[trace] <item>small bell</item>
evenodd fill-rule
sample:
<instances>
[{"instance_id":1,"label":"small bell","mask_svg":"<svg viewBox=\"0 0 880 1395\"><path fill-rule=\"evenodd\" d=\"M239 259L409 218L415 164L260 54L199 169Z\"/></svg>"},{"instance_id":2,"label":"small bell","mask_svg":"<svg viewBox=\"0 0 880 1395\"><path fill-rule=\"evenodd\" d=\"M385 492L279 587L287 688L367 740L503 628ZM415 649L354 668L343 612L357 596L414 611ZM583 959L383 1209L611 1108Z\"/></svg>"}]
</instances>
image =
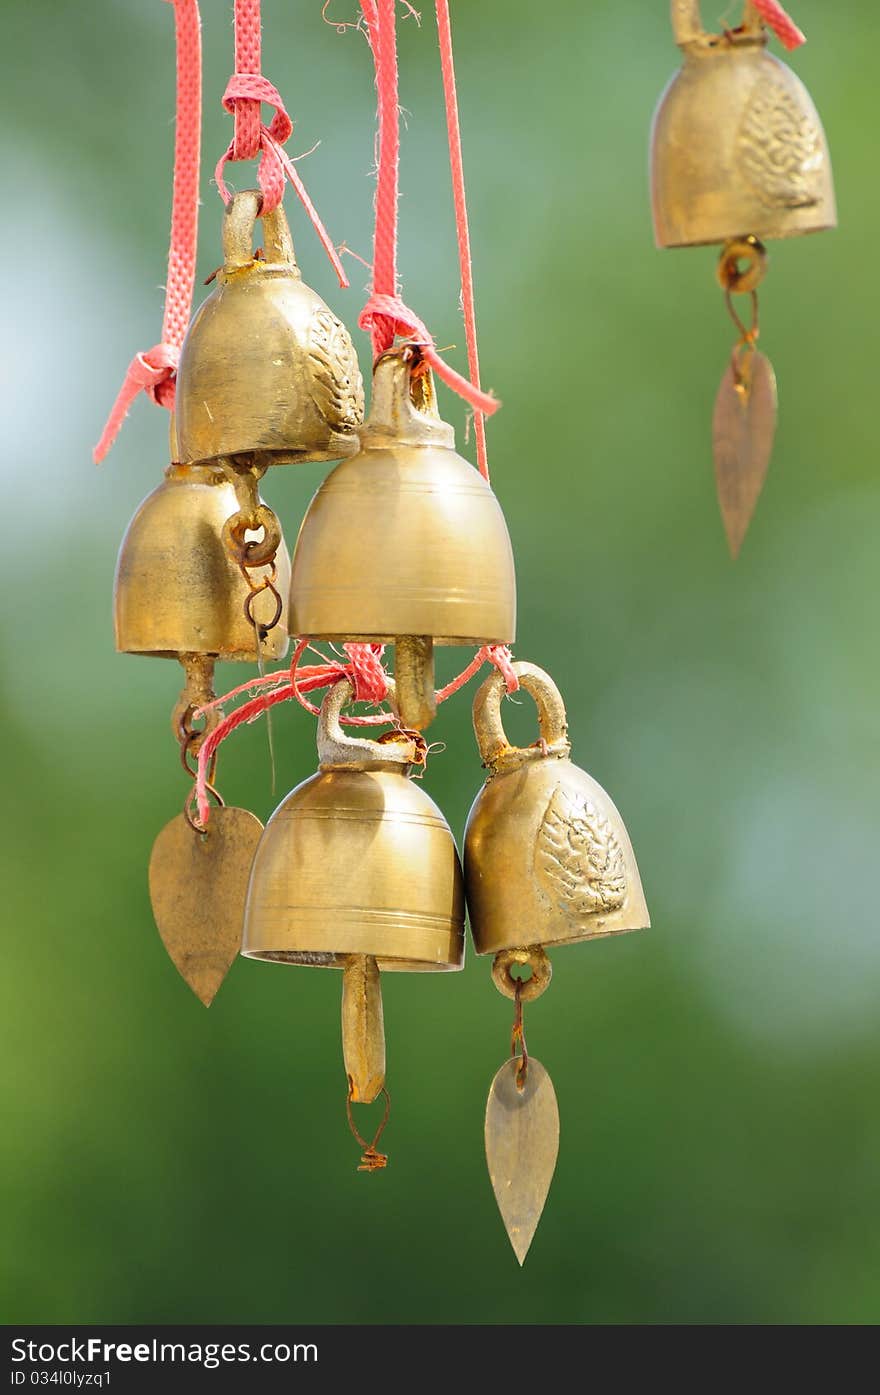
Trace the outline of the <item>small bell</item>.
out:
<instances>
[{"instance_id":1,"label":"small bell","mask_svg":"<svg viewBox=\"0 0 880 1395\"><path fill-rule=\"evenodd\" d=\"M313 498L302 525L293 557L290 608L291 634L340 641L396 643L397 708L405 727L422 730L434 716L433 645L507 644L514 638L516 601L513 557L503 513L487 481L454 450L454 430L438 416L432 375L413 344L389 350L375 364L370 416L361 434L361 451L332 471Z\"/></svg>"},{"instance_id":2,"label":"small bell","mask_svg":"<svg viewBox=\"0 0 880 1395\"><path fill-rule=\"evenodd\" d=\"M114 625L117 651L168 657L191 653L253 662L258 657L283 658L289 639L283 615L278 613L278 597L286 597L290 563L283 539L278 538L274 561L278 573L277 586L254 587L247 577L261 575L262 568L242 566L230 544L228 524L242 512L235 486L222 472L208 467L171 464L163 481L142 503L128 527L119 552L114 585ZM252 521L264 524L263 514ZM274 518L263 506L266 517Z\"/></svg>"},{"instance_id":3,"label":"small bell","mask_svg":"<svg viewBox=\"0 0 880 1395\"><path fill-rule=\"evenodd\" d=\"M461 969L463 961L464 899L461 870L453 836L441 812L410 774L419 750L413 735L397 731L384 741L347 737L340 728L340 713L354 693L346 678L332 688L322 704L318 727L319 772L297 787L278 807L265 828L254 858L247 897L242 954L279 963L334 967L343 969L343 1044L350 1102L368 1103L384 1089L385 1065L380 970L428 971Z\"/></svg>"},{"instance_id":4,"label":"small bell","mask_svg":"<svg viewBox=\"0 0 880 1395\"><path fill-rule=\"evenodd\" d=\"M767 52L765 26L753 3L746 3L742 26L719 34L706 33L701 24L699 0L672 0L671 11L675 39L684 54L683 66L666 88L655 114L651 138L652 205L656 240L659 247L676 247L725 242L750 236L763 241L833 228L837 221L829 151L821 121L806 88L790 68Z\"/></svg>"},{"instance_id":5,"label":"small bell","mask_svg":"<svg viewBox=\"0 0 880 1395\"><path fill-rule=\"evenodd\" d=\"M176 403L182 460L191 464L224 458L262 465L338 459L357 451L357 431L364 418L363 385L355 350L345 327L315 292L304 284L295 260L289 228L282 208L260 215L261 197L255 190L235 194L226 209L223 225L224 264L217 274L217 285L195 315L183 346L178 373ZM256 256L252 244L256 219L263 216L265 255Z\"/></svg>"},{"instance_id":6,"label":"small bell","mask_svg":"<svg viewBox=\"0 0 880 1395\"><path fill-rule=\"evenodd\" d=\"M490 774L470 810L465 837L464 864L469 915L477 954L488 954L523 946L568 943L649 927L650 920L631 843L620 814L598 782L571 762L565 710L559 691L548 674L532 664L517 662L513 666L522 688L534 698L538 709L540 740L526 749L509 745L499 714L505 679L497 672L484 682L474 700L474 726L481 757Z\"/></svg>"}]
</instances>

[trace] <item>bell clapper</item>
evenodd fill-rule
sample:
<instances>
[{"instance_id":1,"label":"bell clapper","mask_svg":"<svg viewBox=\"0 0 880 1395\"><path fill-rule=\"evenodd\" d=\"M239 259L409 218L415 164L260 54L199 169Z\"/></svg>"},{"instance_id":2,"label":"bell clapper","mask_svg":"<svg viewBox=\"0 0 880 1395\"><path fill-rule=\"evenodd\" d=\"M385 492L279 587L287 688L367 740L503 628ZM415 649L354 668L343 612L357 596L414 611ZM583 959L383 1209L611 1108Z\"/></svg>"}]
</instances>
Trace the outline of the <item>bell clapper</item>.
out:
<instances>
[{"instance_id":1,"label":"bell clapper","mask_svg":"<svg viewBox=\"0 0 880 1395\"><path fill-rule=\"evenodd\" d=\"M397 710L404 728L421 732L432 722L436 714L436 701L434 671L434 642L430 636L399 636L396 641L396 654L395 673Z\"/></svg>"},{"instance_id":2,"label":"bell clapper","mask_svg":"<svg viewBox=\"0 0 880 1395\"><path fill-rule=\"evenodd\" d=\"M488 1172L509 1239L520 1265L524 1262L545 1205L558 1155L559 1131L558 1107L551 1079L542 1064L529 1054L524 1034L523 1003L540 997L549 985L552 973L550 961L541 945L502 951L495 956L491 974L498 990L515 1002L510 1057L496 1074L488 1096L485 1125L485 1142ZM513 976L515 966L531 970L529 978Z\"/></svg>"},{"instance_id":3,"label":"bell clapper","mask_svg":"<svg viewBox=\"0 0 880 1395\"><path fill-rule=\"evenodd\" d=\"M386 1065L383 1009L379 967L375 957L368 955L351 955L346 958L343 970L342 1005L342 1035L344 1063L349 1087L349 1098L352 1103L372 1103L384 1087Z\"/></svg>"},{"instance_id":4,"label":"bell clapper","mask_svg":"<svg viewBox=\"0 0 880 1395\"><path fill-rule=\"evenodd\" d=\"M717 395L713 420L713 449L718 499L731 554L738 555L769 469L777 418L777 400L775 376L769 359L756 349L760 331L758 287L765 276L768 258L763 244L754 236L729 240L722 249L717 268L717 279L724 293L727 310L739 334ZM747 325L736 309L733 296L748 295L751 300L751 325Z\"/></svg>"}]
</instances>

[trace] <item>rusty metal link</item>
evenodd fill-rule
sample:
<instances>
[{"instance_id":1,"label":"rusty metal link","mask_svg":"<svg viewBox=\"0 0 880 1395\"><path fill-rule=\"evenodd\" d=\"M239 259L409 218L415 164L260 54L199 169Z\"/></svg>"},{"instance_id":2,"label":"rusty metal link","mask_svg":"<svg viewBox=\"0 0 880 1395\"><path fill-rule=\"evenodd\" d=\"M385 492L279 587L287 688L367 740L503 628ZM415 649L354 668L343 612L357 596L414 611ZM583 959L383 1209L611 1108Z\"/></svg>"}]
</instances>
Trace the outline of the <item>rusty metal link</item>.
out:
<instances>
[{"instance_id":1,"label":"rusty metal link","mask_svg":"<svg viewBox=\"0 0 880 1395\"><path fill-rule=\"evenodd\" d=\"M215 662L213 657L199 654L181 654L177 655L186 675L184 686L172 713L172 728L179 747L182 766L191 778L195 779L197 772L196 764L200 748L206 736L222 719L222 711L216 708L203 715L201 719L196 718L197 711L215 698L213 683ZM217 757L211 761L208 777L209 782L213 782Z\"/></svg>"},{"instance_id":2,"label":"rusty metal link","mask_svg":"<svg viewBox=\"0 0 880 1395\"><path fill-rule=\"evenodd\" d=\"M283 610L283 601L275 583L277 579L277 552L282 540L281 526L276 514L256 497L256 479L250 474L243 479L238 476L237 495L244 506L227 520L223 529L223 540L239 568L249 590L244 603L245 617L256 633L259 644L263 644L271 630L279 623ZM273 609L269 617L261 619L255 613L257 598L267 592L273 597ZM247 539L246 533L261 533L262 537ZM246 502L241 497L246 493L250 494ZM263 574L255 577L255 571Z\"/></svg>"}]
</instances>

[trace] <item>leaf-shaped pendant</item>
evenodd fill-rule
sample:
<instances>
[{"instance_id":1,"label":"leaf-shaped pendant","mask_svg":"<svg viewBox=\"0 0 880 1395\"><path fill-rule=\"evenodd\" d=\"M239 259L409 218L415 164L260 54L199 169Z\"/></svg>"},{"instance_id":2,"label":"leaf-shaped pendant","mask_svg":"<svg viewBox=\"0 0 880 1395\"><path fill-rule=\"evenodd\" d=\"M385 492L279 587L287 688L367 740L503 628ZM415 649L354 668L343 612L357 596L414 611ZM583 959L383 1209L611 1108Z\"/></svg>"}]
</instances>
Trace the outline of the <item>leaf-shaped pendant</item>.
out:
<instances>
[{"instance_id":1,"label":"leaf-shaped pendant","mask_svg":"<svg viewBox=\"0 0 880 1395\"><path fill-rule=\"evenodd\" d=\"M488 1170L499 1209L519 1264L523 1264L541 1217L557 1161L559 1142L559 1116L555 1092L550 1077L539 1061L530 1055L522 1088L517 1084L517 1074L522 1064L522 1057L512 1057L497 1071L488 1096L485 1125L485 1142Z\"/></svg>"},{"instance_id":2,"label":"leaf-shaped pendant","mask_svg":"<svg viewBox=\"0 0 880 1395\"><path fill-rule=\"evenodd\" d=\"M213 810L205 834L196 833L182 813L168 823L154 842L149 869L149 886L155 921L167 952L185 981L206 1007L210 1005L241 947L244 910L251 863L263 826L253 814L240 808L223 807Z\"/></svg>"},{"instance_id":3,"label":"leaf-shaped pendant","mask_svg":"<svg viewBox=\"0 0 880 1395\"><path fill-rule=\"evenodd\" d=\"M722 517L731 555L735 559L738 555L766 478L772 451L777 419L777 395L774 371L766 356L750 348L735 351L722 380L716 400L713 421L713 444L717 490Z\"/></svg>"}]
</instances>

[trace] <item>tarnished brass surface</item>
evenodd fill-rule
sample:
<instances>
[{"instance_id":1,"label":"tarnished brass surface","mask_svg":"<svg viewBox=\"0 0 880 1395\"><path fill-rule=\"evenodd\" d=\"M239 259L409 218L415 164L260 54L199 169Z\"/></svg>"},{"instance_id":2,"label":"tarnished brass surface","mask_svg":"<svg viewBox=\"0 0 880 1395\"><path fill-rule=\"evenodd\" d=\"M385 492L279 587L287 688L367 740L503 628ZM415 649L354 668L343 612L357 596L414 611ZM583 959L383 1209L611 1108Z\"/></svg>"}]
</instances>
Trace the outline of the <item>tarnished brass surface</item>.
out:
<instances>
[{"instance_id":1,"label":"tarnished brass surface","mask_svg":"<svg viewBox=\"0 0 880 1395\"><path fill-rule=\"evenodd\" d=\"M374 957L352 956L343 964L342 1017L343 1053L351 1103L371 1103L384 1087L386 1065L383 1009L379 968Z\"/></svg>"},{"instance_id":2,"label":"tarnished brass surface","mask_svg":"<svg viewBox=\"0 0 880 1395\"><path fill-rule=\"evenodd\" d=\"M291 633L336 640L396 642L403 635L443 645L476 645L511 642L515 634L515 580L511 547L503 515L493 492L477 471L454 451L454 432L438 415L431 376L410 346L389 351L376 363L370 415L361 436L361 452L332 471L310 503L297 540L292 568L290 618ZM426 722L410 720L412 706L425 717L429 708L424 663L418 685L410 683L404 665L399 674L403 723L419 730Z\"/></svg>"},{"instance_id":3,"label":"tarnished brass surface","mask_svg":"<svg viewBox=\"0 0 880 1395\"><path fill-rule=\"evenodd\" d=\"M477 953L592 939L649 926L650 922L632 846L619 812L599 784L570 761L565 711L560 695L549 676L531 663L514 663L522 688L536 700L541 739L529 748L510 747L502 727L500 707L505 688L503 676L496 672L481 686L474 700L474 727L482 759L490 774L471 808L465 835L464 862L468 909Z\"/></svg>"},{"instance_id":4,"label":"tarnished brass surface","mask_svg":"<svg viewBox=\"0 0 880 1395\"><path fill-rule=\"evenodd\" d=\"M777 416L777 398L775 374L767 357L749 346L739 346L734 352L722 379L716 399L713 420L713 446L717 491L725 532L732 557L738 556L767 476L775 435Z\"/></svg>"},{"instance_id":5,"label":"tarnished brass surface","mask_svg":"<svg viewBox=\"0 0 880 1395\"><path fill-rule=\"evenodd\" d=\"M485 1147L490 1180L507 1233L519 1263L523 1264L541 1217L555 1169L559 1146L559 1113L552 1081L540 1062L530 1055L521 1089L517 1078L522 1059L512 1056L495 1075L488 1097L485 1122Z\"/></svg>"},{"instance_id":6,"label":"tarnished brass surface","mask_svg":"<svg viewBox=\"0 0 880 1395\"><path fill-rule=\"evenodd\" d=\"M211 1003L240 949L245 897L251 864L263 827L254 815L240 808L223 807L213 810L206 833L195 832L182 813L168 823L155 840L149 867L150 896L157 927L167 951L184 980L207 1007Z\"/></svg>"},{"instance_id":7,"label":"tarnished brass surface","mask_svg":"<svg viewBox=\"0 0 880 1395\"><path fill-rule=\"evenodd\" d=\"M265 257L255 258L252 248L255 223L260 214L260 195L252 190L234 195L223 218L224 267L217 273L215 288L194 316L182 349L176 392L177 425L181 457L187 463L241 457L266 465L301 461L338 459L358 449L357 434L364 412L363 384L354 347L345 327L315 292L302 282L283 208L263 216Z\"/></svg>"},{"instance_id":8,"label":"tarnished brass surface","mask_svg":"<svg viewBox=\"0 0 880 1395\"><path fill-rule=\"evenodd\" d=\"M251 957L287 963L343 967L350 955L373 956L382 970L438 970L462 967L464 904L461 871L453 837L444 816L420 785L407 777L416 748L410 739L385 743L345 736L339 725L339 713L352 694L351 684L345 680L330 690L322 706L318 730L319 773L302 783L282 803L269 821L254 860L246 908L243 953Z\"/></svg>"},{"instance_id":9,"label":"tarnished brass surface","mask_svg":"<svg viewBox=\"0 0 880 1395\"><path fill-rule=\"evenodd\" d=\"M746 4L742 27L715 35L702 30L698 0L672 0L672 17L676 40L683 52L683 65L665 90L655 114L651 136L651 172L654 227L657 245L667 247L713 243L751 234L765 240L833 228L837 220L830 157L820 118L805 87L793 71L766 51L766 29L752 4Z\"/></svg>"},{"instance_id":10,"label":"tarnished brass surface","mask_svg":"<svg viewBox=\"0 0 880 1395\"><path fill-rule=\"evenodd\" d=\"M240 509L235 488L221 473L212 468L171 465L163 482L141 505L128 527L119 552L114 587L114 617L116 648L122 652L169 656L182 653L215 655L227 659L256 660L258 647L254 627L246 621L245 606L249 588L224 539L224 524ZM265 658L282 658L289 646L285 614L267 635L262 651ZM289 560L283 539L277 555L278 587L283 599L288 592ZM256 619L268 622L274 611L274 600L268 593L256 597L253 608Z\"/></svg>"}]
</instances>

